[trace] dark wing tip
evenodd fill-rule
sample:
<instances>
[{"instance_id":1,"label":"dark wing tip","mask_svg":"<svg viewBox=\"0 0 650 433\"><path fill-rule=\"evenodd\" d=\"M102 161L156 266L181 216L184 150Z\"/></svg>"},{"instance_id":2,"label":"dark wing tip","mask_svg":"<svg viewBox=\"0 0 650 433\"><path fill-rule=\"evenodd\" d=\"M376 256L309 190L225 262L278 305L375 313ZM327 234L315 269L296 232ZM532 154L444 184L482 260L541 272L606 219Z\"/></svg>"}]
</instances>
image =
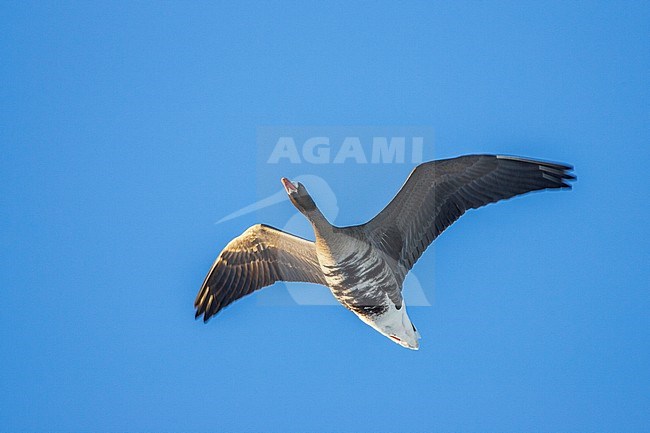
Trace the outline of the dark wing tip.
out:
<instances>
[{"instance_id":1,"label":"dark wing tip","mask_svg":"<svg viewBox=\"0 0 650 433\"><path fill-rule=\"evenodd\" d=\"M576 181L578 177L573 173L570 172L574 170L573 165L568 164L512 156L502 155L496 155L496 158L501 160L508 161L519 165L522 169L527 166L531 168L535 167L542 173L542 177L550 182L544 187L549 188L571 189L573 187L567 182Z\"/></svg>"},{"instance_id":2,"label":"dark wing tip","mask_svg":"<svg viewBox=\"0 0 650 433\"><path fill-rule=\"evenodd\" d=\"M202 315L203 322L206 323L215 315L218 313L219 309L212 305L201 304L203 305L196 306L195 319L196 320L200 319ZM212 296L210 294L210 299Z\"/></svg>"},{"instance_id":3,"label":"dark wing tip","mask_svg":"<svg viewBox=\"0 0 650 433\"><path fill-rule=\"evenodd\" d=\"M210 290L210 286L208 284L204 284L199 291L196 298L194 302L194 307L196 308L195 315L195 320L199 319L202 315L204 323L207 323L210 319L213 316L219 311L217 307L217 303L214 295Z\"/></svg>"}]
</instances>

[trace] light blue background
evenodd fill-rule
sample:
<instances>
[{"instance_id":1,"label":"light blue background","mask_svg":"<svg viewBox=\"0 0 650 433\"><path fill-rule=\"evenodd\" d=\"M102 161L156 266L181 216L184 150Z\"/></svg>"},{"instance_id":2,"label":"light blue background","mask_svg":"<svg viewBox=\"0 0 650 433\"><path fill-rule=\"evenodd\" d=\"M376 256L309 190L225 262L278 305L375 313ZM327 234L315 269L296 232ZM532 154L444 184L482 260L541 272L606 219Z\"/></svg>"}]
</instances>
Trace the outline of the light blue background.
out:
<instances>
[{"instance_id":1,"label":"light blue background","mask_svg":"<svg viewBox=\"0 0 650 433\"><path fill-rule=\"evenodd\" d=\"M71 2L2 2L0 12L0 431L445 431L466 432L579 431L646 431L650 421L648 166L650 151L650 8L647 2L387 2L129 3ZM341 307L263 306L252 297L239 301L207 325L193 320L192 301L213 259L229 240L257 221L279 226L294 211L289 202L277 205L283 217L258 213L215 226L215 221L257 199L256 128L265 125L423 125L435 129L435 158L471 153L507 153L573 163L579 178L573 191L531 195L469 213L442 236L415 267L425 287L435 288L433 307L410 308L410 316L423 336L419 353L406 350L373 331ZM385 205L410 171L409 164L382 169L383 184L368 182L344 165L330 182L338 195L341 224L362 223Z\"/></svg>"}]
</instances>

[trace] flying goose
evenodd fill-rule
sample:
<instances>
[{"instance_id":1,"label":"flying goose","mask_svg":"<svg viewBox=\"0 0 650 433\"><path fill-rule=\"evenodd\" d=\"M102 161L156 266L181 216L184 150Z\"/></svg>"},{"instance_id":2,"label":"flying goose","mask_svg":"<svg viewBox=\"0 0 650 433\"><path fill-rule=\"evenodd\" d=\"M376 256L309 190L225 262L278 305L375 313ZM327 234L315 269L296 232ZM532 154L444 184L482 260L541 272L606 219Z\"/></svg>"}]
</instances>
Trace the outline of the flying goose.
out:
<instances>
[{"instance_id":1,"label":"flying goose","mask_svg":"<svg viewBox=\"0 0 650 433\"><path fill-rule=\"evenodd\" d=\"M377 331L404 347L415 350L419 348L419 333L409 319L401 292L406 275L429 245L467 210L537 190L571 188L569 182L576 177L568 172L574 169L568 165L501 155L469 155L456 158L432 161L418 165L411 173L398 193L382 211L366 224L338 228L327 221L303 185L284 178L280 179L291 202L312 224L316 241L312 242L263 224L254 225L230 242L219 255L207 275L195 300L196 318L203 316L204 323L229 304L255 291L278 281L315 283L327 286L340 303Z\"/></svg>"}]
</instances>

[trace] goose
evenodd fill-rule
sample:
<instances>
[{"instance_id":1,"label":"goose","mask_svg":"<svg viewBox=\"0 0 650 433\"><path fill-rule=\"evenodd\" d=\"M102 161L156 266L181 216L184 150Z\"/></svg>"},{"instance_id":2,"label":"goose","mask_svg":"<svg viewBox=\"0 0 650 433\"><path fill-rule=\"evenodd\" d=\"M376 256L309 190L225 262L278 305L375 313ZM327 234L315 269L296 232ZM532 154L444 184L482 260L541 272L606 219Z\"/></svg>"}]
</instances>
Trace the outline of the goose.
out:
<instances>
[{"instance_id":1,"label":"goose","mask_svg":"<svg viewBox=\"0 0 650 433\"><path fill-rule=\"evenodd\" d=\"M282 177L281 181L292 204L309 220L314 230L315 243L264 224L253 225L226 245L212 265L195 299L195 318L203 317L204 323L231 303L277 281L314 283L327 286L338 302L380 333L405 348L418 350L420 335L409 318L402 294L402 285L407 274L430 244L447 228L468 210L537 190L571 188L570 181L576 179L571 165L503 155L467 155L454 158L431 161L418 165L389 204L366 224L344 227L331 225L319 209L303 184Z\"/></svg>"}]
</instances>

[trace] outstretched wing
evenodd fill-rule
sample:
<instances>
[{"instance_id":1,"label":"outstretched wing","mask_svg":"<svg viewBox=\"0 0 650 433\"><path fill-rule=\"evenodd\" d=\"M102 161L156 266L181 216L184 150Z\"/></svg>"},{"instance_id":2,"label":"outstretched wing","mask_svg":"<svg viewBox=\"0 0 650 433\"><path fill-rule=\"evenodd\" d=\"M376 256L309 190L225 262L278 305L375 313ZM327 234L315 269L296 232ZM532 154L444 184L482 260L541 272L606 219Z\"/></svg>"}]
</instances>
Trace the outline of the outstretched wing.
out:
<instances>
[{"instance_id":1,"label":"outstretched wing","mask_svg":"<svg viewBox=\"0 0 650 433\"><path fill-rule=\"evenodd\" d=\"M376 216L363 226L367 234L388 254L399 262L405 271L409 271L431 242L466 211L532 191L553 188L571 188L568 182L576 177L569 173L572 166L514 157L490 155L469 155L456 158L423 163L415 168L393 200Z\"/></svg>"},{"instance_id":2,"label":"outstretched wing","mask_svg":"<svg viewBox=\"0 0 650 433\"><path fill-rule=\"evenodd\" d=\"M219 255L202 284L194 303L197 318L202 315L205 322L227 305L255 291L278 281L307 282L326 285L326 283L319 264L314 243L266 225L259 224L249 228L241 235L231 241Z\"/></svg>"}]
</instances>

